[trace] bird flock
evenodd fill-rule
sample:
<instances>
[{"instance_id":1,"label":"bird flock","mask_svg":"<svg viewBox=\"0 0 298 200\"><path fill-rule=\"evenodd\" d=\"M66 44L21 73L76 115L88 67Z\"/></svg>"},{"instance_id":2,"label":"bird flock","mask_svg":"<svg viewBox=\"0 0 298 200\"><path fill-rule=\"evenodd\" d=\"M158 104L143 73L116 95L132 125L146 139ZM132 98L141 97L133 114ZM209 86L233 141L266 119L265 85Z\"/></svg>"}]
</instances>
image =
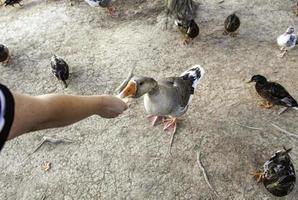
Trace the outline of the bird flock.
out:
<instances>
[{"instance_id":1,"label":"bird flock","mask_svg":"<svg viewBox=\"0 0 298 200\"><path fill-rule=\"evenodd\" d=\"M149 114L148 118L153 126L160 124L164 124L164 131L173 136L176 131L178 117L182 116L188 109L194 94L195 90L205 74L204 68L199 65L195 65L184 72L179 76L169 77L157 80L151 77L138 76L134 75L132 70L127 79L123 82L119 88L118 98L139 98L144 95L144 104L146 112ZM264 163L263 169L254 174L256 178L257 182L262 182L267 190L272 194L280 197L289 194L294 188L296 180L295 169L289 153L292 150L285 148L274 153L270 159ZM195 10L193 0L166 0L166 5L167 11L176 17L175 23L183 35L183 44L187 45L195 38L199 35L199 27L195 20ZM298 110L298 106L297 102L281 84L268 81L263 75L253 75L248 83L255 82L256 92L265 100L260 106L268 109L275 105L278 105ZM284 57L287 52L295 47L297 43L297 37L293 26L289 26L284 33L277 37L277 44L281 52L279 57ZM69 77L69 65L60 57L53 55L50 61L50 66L55 77L63 83L66 89L68 85L67 81ZM237 37L240 24L240 19L234 12L225 19L223 30L223 35L227 35L233 37ZM98 6L106 8L111 16L116 16L116 11L111 5L111 0L84 0L91 6L96 7ZM0 44L0 62L4 65L8 65L11 58L9 50L5 45ZM9 6L22 5L20 0L5 0L4 5Z\"/></svg>"}]
</instances>

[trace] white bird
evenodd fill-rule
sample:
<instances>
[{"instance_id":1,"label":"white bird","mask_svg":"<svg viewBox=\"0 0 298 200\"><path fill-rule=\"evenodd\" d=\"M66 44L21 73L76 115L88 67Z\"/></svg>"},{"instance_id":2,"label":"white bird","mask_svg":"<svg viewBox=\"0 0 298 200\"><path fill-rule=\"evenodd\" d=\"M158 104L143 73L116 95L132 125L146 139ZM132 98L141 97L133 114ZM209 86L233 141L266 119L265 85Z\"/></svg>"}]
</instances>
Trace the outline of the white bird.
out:
<instances>
[{"instance_id":1,"label":"white bird","mask_svg":"<svg viewBox=\"0 0 298 200\"><path fill-rule=\"evenodd\" d=\"M111 4L111 0L85 0L85 2L87 2L90 6L95 7L100 7L107 8L109 13L110 13L111 16L115 16L117 15L115 9Z\"/></svg>"},{"instance_id":2,"label":"white bird","mask_svg":"<svg viewBox=\"0 0 298 200\"><path fill-rule=\"evenodd\" d=\"M290 26L286 31L286 32L281 35L277 38L277 44L279 45L281 52L282 53L278 56L283 57L286 53L287 51L295 47L296 45L297 39L297 35L294 33L295 31L294 27Z\"/></svg>"}]
</instances>

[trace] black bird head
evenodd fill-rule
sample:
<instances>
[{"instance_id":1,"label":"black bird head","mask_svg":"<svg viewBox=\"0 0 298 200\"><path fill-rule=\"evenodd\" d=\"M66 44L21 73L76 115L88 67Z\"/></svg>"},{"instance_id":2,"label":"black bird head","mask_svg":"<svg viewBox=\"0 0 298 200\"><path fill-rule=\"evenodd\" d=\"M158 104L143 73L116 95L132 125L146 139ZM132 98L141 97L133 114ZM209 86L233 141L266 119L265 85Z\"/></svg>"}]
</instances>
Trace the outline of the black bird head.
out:
<instances>
[{"instance_id":1,"label":"black bird head","mask_svg":"<svg viewBox=\"0 0 298 200\"><path fill-rule=\"evenodd\" d=\"M249 83L254 82L258 83L263 84L267 83L267 80L264 76L260 75L254 75L253 77L252 75L251 81L250 79Z\"/></svg>"}]
</instances>

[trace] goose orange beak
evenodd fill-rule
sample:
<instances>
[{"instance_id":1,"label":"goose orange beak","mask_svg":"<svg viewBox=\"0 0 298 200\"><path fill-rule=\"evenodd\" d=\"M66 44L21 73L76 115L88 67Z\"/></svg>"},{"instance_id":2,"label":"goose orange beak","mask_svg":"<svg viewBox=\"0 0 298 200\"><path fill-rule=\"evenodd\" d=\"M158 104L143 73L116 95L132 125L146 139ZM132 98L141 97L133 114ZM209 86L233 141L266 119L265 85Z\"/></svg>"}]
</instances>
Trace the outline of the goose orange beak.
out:
<instances>
[{"instance_id":1,"label":"goose orange beak","mask_svg":"<svg viewBox=\"0 0 298 200\"><path fill-rule=\"evenodd\" d=\"M132 97L136 95L137 90L137 86L136 82L131 80L132 81L129 81L127 85L119 95L119 97L123 99L123 98L128 97Z\"/></svg>"}]
</instances>

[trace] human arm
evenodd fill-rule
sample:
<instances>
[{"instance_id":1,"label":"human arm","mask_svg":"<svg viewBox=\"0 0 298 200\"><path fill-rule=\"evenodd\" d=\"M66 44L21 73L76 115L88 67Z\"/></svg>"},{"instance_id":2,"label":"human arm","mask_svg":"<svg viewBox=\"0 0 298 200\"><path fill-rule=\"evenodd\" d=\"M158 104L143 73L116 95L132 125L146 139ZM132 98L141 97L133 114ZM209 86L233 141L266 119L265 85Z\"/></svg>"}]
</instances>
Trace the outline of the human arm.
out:
<instances>
[{"instance_id":1,"label":"human arm","mask_svg":"<svg viewBox=\"0 0 298 200\"><path fill-rule=\"evenodd\" d=\"M25 133L38 130L66 126L74 123L93 115L99 115L105 118L111 118L116 117L124 111L127 107L123 101L117 97L105 95L83 96L62 95L52 94L37 96L30 96L17 93L12 93L15 101L15 111L14 120L7 139L11 139Z\"/></svg>"}]
</instances>

